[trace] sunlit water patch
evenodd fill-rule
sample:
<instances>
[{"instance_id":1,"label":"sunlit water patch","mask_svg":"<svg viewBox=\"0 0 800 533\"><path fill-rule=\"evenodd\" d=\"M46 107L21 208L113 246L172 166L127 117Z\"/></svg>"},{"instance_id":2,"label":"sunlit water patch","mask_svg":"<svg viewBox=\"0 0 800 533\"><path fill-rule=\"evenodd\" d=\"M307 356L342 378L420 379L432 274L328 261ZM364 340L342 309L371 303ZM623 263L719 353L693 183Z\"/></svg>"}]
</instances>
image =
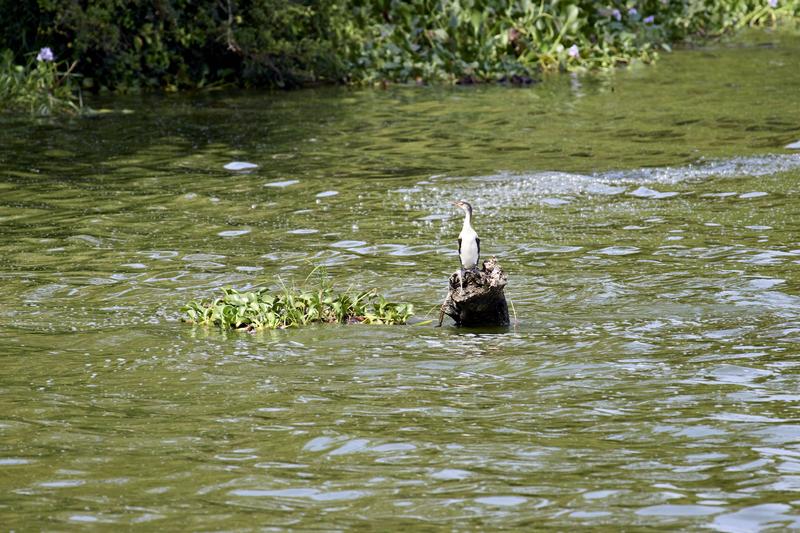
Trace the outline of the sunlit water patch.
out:
<instances>
[{"instance_id":1,"label":"sunlit water patch","mask_svg":"<svg viewBox=\"0 0 800 533\"><path fill-rule=\"evenodd\" d=\"M415 207L435 209L448 206L452 198L467 198L474 206L490 212L538 203L554 207L563 206L579 195L600 196L627 195L645 199L668 199L682 194L669 188L687 182L698 182L710 180L733 180L737 178L752 178L796 171L800 168L800 155L781 155L742 157L726 160L705 161L682 167L642 168L620 171L603 172L586 175L550 171L533 173L503 173L486 176L435 176L413 189L399 189L391 192L399 194L406 201L414 201ZM708 197L736 196L741 199L758 198L769 194L763 191L726 192L704 193ZM444 218L439 212L423 217L423 221Z\"/></svg>"}]
</instances>

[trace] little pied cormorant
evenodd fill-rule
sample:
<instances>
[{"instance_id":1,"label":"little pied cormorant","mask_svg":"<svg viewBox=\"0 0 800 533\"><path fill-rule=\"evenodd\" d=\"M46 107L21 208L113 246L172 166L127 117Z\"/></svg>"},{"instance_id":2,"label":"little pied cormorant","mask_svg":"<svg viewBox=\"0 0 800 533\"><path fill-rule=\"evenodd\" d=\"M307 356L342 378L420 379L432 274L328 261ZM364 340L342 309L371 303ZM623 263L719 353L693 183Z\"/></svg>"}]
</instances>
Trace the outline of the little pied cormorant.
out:
<instances>
[{"instance_id":1,"label":"little pied cormorant","mask_svg":"<svg viewBox=\"0 0 800 533\"><path fill-rule=\"evenodd\" d=\"M480 240L477 235L471 224L471 220L473 211L470 204L462 200L453 203L465 212L465 216L462 229L459 235L458 240L459 248L458 248L461 265L464 270L472 269L478 265L480 250Z\"/></svg>"}]
</instances>

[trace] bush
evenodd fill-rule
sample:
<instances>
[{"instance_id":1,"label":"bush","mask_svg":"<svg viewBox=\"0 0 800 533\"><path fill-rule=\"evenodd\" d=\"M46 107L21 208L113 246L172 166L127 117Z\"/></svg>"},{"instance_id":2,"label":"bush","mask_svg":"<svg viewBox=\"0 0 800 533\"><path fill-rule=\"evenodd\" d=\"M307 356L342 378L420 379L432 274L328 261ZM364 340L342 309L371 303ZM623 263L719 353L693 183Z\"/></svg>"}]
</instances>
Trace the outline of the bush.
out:
<instances>
[{"instance_id":1,"label":"bush","mask_svg":"<svg viewBox=\"0 0 800 533\"><path fill-rule=\"evenodd\" d=\"M336 22L336 2L327 1L302 3L289 0L174 0L170 2L103 0L76 2L41 0L24 3L29 7L22 7L14 0L0 0L0 12L15 12L15 19L3 17L0 32L13 50L23 50L33 44L50 46L78 61L85 88L118 90L199 88L212 84L235 83L241 85L291 87L322 80L336 81L341 75L340 69L343 65L334 51L334 43L326 37L328 25Z\"/></svg>"}]
</instances>

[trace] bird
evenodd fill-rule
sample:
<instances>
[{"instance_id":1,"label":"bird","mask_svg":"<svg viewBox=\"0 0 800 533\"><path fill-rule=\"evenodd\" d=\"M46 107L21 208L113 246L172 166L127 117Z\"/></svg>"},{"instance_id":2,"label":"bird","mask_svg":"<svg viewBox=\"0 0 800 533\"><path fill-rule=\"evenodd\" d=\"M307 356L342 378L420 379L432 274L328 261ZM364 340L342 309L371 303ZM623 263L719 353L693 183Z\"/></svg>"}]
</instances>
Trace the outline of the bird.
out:
<instances>
[{"instance_id":1,"label":"bird","mask_svg":"<svg viewBox=\"0 0 800 533\"><path fill-rule=\"evenodd\" d=\"M480 239L471 224L473 210L471 205L465 201L462 200L454 202L454 205L465 212L465 216L462 229L458 238L458 251L462 268L459 272L459 277L463 291L463 276L465 271L475 268L478 264L480 252Z\"/></svg>"}]
</instances>

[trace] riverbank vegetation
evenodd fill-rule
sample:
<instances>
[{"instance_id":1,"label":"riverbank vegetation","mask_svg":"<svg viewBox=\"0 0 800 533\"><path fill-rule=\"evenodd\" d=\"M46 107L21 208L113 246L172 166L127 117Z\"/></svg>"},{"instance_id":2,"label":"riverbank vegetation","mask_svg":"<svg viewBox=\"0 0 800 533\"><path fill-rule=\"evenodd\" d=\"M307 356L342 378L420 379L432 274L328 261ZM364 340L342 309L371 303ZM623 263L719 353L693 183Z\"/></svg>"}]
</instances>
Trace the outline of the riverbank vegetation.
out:
<instances>
[{"instance_id":1,"label":"riverbank vegetation","mask_svg":"<svg viewBox=\"0 0 800 533\"><path fill-rule=\"evenodd\" d=\"M704 41L745 26L793 23L800 17L800 0L708 0L584 1L569 3L553 0L316 0L176 0L169 2L99 0L91 3L0 0L0 40L8 48L0 65L0 89L15 96L3 99L1 106L46 111L39 100L61 99L69 109L78 101L77 88L90 91L180 90L227 86L290 88L322 83L464 83L494 81L528 82L544 71L602 69L639 61L649 62L676 43ZM47 46L64 63L29 61L37 50ZM67 70L81 76L76 78L62 76ZM41 83L44 74L50 75L49 83Z\"/></svg>"},{"instance_id":2,"label":"riverbank vegetation","mask_svg":"<svg viewBox=\"0 0 800 533\"><path fill-rule=\"evenodd\" d=\"M267 289L241 292L230 288L223 289L223 296L210 300L193 300L183 308L184 321L201 325L216 326L226 329L240 329L250 331L265 329L282 329L315 323L405 324L413 313L413 305L387 302L376 290L357 292L348 290L337 294L328 282L323 281L319 286L312 289L283 287L281 291L271 292Z\"/></svg>"},{"instance_id":3,"label":"riverbank vegetation","mask_svg":"<svg viewBox=\"0 0 800 533\"><path fill-rule=\"evenodd\" d=\"M13 53L9 50L0 51L0 109L15 110L42 116L53 114L74 114L83 111L83 103L79 86L73 73L76 62L68 65L64 62L58 62L49 47L44 47L38 52L31 55L26 64L22 65L16 63Z\"/></svg>"}]
</instances>

